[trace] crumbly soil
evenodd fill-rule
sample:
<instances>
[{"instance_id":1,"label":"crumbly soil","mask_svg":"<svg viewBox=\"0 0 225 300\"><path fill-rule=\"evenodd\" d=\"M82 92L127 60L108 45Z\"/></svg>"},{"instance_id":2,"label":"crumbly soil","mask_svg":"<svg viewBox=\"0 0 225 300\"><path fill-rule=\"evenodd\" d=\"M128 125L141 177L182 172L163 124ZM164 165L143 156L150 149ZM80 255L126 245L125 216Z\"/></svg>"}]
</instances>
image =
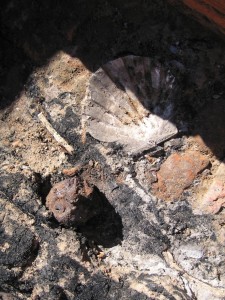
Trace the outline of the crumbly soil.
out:
<instances>
[{"instance_id":1,"label":"crumbly soil","mask_svg":"<svg viewBox=\"0 0 225 300\"><path fill-rule=\"evenodd\" d=\"M13 1L2 1L1 12L0 91L1 95L0 128L0 299L103 299L225 299L225 261L224 256L225 236L223 200L225 178L217 170L224 170L225 146L224 132L225 124L225 50L224 41L162 1L121 1L75 1L57 2ZM169 67L181 87L180 95L175 101L176 112L173 121L179 130L177 136L137 156L128 155L119 144L101 143L84 132L82 125L82 107L89 78L105 62L127 54L152 57ZM67 226L59 223L46 206L46 197L55 183L79 175L95 188L103 206L101 212L79 226ZM52 126L74 149L72 155L50 134L38 117L41 112ZM224 186L215 198L207 196L207 191L220 183Z\"/></svg>"}]
</instances>

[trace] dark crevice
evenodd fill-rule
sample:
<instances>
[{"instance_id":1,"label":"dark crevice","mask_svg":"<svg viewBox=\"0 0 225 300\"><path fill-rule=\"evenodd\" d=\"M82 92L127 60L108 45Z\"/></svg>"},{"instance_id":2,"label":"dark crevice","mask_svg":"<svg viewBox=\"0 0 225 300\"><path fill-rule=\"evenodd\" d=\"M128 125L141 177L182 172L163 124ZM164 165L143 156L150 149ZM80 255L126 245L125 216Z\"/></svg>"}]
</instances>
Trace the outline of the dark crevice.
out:
<instances>
[{"instance_id":1,"label":"dark crevice","mask_svg":"<svg viewBox=\"0 0 225 300\"><path fill-rule=\"evenodd\" d=\"M37 193L38 195L41 199L42 204L45 205L46 199L47 196L52 187L51 181L51 177L50 175L46 177L43 178L40 173L35 173L35 177L37 185Z\"/></svg>"},{"instance_id":2,"label":"dark crevice","mask_svg":"<svg viewBox=\"0 0 225 300\"><path fill-rule=\"evenodd\" d=\"M117 245L122 243L123 237L123 227L122 220L119 214L115 210L115 208L111 205L107 199L104 194L98 191L99 196L101 200L102 209L100 213L89 220L83 225L77 227L78 232L80 232L88 241L92 241L101 246L109 248Z\"/></svg>"}]
</instances>

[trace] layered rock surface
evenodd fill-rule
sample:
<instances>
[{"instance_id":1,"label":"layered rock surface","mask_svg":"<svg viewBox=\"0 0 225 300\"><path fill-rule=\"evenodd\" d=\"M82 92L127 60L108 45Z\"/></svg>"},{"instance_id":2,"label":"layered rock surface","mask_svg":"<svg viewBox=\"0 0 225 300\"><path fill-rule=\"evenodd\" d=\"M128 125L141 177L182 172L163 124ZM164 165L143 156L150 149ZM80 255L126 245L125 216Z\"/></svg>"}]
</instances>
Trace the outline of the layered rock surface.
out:
<instances>
[{"instance_id":1,"label":"layered rock surface","mask_svg":"<svg viewBox=\"0 0 225 300\"><path fill-rule=\"evenodd\" d=\"M132 1L112 1L74 2L41 5L33 1L13 1L8 4L1 3L3 17L1 59L1 92L0 133L1 137L0 168L0 220L1 224L0 243L0 296L4 299L194 299L225 299L224 222L223 191L214 199L210 195L219 178L223 180L224 139L223 134L224 72L225 64L223 44L199 25L177 14L163 2L151 3ZM83 105L90 76L106 63L129 54L155 59L168 68L180 87L178 96L174 100L173 124L178 130L177 136L132 156L116 142L110 143L96 139L83 130ZM83 220L69 224L53 214L57 206L50 209L49 201L54 205L60 197L76 206L77 195L86 195L87 201L91 201L89 188L93 188L98 195L101 209L96 212L90 204L88 214L83 214ZM38 117L40 112L51 125L74 149L72 155L52 136ZM65 186L65 179L67 188L72 186L72 197L60 192ZM210 205L220 203L219 209L211 211L206 210ZM54 186L58 192L49 200L49 193ZM161 181L166 188L166 193L158 190L158 186ZM75 177L80 183L80 188L74 192Z\"/></svg>"}]
</instances>

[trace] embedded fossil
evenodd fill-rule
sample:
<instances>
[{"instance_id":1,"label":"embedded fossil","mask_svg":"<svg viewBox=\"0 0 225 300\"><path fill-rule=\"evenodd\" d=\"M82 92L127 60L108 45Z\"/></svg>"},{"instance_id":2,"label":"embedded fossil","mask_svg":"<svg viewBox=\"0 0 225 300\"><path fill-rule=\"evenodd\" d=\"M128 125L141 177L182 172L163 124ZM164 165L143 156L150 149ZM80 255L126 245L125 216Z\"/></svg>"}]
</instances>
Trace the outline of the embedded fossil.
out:
<instances>
[{"instance_id":1,"label":"embedded fossil","mask_svg":"<svg viewBox=\"0 0 225 300\"><path fill-rule=\"evenodd\" d=\"M106 63L103 67L98 70L91 76L83 106L83 123L87 132L89 132L95 139L105 142L115 142L122 145L127 152L135 154L151 148L157 144L173 136L177 133L177 127L170 121L173 116L173 102L177 89L174 76L164 67L159 63L147 57L141 57L130 55Z\"/></svg>"}]
</instances>

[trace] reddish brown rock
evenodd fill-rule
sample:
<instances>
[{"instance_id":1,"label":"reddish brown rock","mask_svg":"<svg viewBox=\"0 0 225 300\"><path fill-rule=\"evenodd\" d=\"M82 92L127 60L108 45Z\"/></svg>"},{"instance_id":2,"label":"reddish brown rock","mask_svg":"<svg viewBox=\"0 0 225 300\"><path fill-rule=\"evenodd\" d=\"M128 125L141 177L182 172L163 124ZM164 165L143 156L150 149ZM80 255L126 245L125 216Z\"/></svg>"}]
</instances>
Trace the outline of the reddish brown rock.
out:
<instances>
[{"instance_id":1,"label":"reddish brown rock","mask_svg":"<svg viewBox=\"0 0 225 300\"><path fill-rule=\"evenodd\" d=\"M71 177L75 175L81 168L81 164L79 164L76 166L71 168L65 169L62 170L62 173L67 176L71 176Z\"/></svg>"},{"instance_id":2,"label":"reddish brown rock","mask_svg":"<svg viewBox=\"0 0 225 300\"><path fill-rule=\"evenodd\" d=\"M86 223L89 219L98 214L101 208L99 195L95 189L88 186L85 180L83 180L77 177L72 178L64 180L54 185L50 191L46 199L46 205L48 209L52 212L57 221L63 224L68 225L78 225Z\"/></svg>"},{"instance_id":3,"label":"reddish brown rock","mask_svg":"<svg viewBox=\"0 0 225 300\"><path fill-rule=\"evenodd\" d=\"M158 182L153 185L153 190L156 195L160 198L167 200L175 200L180 197L184 190L192 184L198 173L199 173L206 168L209 162L207 158L198 152L189 150L189 151L183 154L175 153L169 156L165 162L162 165L158 173L157 174Z\"/></svg>"}]
</instances>

